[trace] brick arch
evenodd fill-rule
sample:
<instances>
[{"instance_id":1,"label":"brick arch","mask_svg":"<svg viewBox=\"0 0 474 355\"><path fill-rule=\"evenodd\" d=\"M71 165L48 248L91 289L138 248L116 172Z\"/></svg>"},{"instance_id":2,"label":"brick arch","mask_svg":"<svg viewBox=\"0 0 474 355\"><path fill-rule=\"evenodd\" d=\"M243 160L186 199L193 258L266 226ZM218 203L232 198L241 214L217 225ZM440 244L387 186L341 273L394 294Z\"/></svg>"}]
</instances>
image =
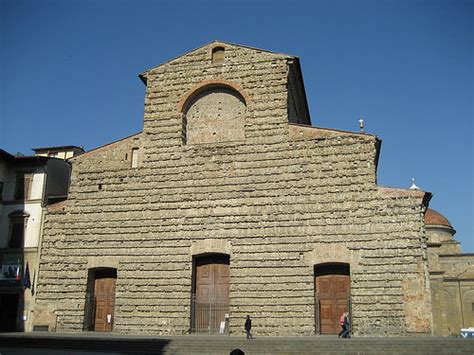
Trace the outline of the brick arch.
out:
<instances>
[{"instance_id":1,"label":"brick arch","mask_svg":"<svg viewBox=\"0 0 474 355\"><path fill-rule=\"evenodd\" d=\"M191 88L181 99L178 104L177 111L183 114L188 105L196 95L210 88L215 87L226 87L235 90L243 98L245 106L248 106L251 100L249 95L240 85L234 82L222 79L215 79L209 80L202 81Z\"/></svg>"}]
</instances>

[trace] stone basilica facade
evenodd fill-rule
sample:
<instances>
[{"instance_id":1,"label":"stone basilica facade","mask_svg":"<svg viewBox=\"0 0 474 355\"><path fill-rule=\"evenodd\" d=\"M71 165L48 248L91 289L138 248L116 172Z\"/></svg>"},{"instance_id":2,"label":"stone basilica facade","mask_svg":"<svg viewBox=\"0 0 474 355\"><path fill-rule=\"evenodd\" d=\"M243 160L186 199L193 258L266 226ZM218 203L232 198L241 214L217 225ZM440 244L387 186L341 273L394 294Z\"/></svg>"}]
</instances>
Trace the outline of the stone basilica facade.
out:
<instances>
[{"instance_id":1,"label":"stone basilica facade","mask_svg":"<svg viewBox=\"0 0 474 355\"><path fill-rule=\"evenodd\" d=\"M45 219L36 300L35 323L59 331L113 331L122 333L176 335L197 332L242 335L246 314L252 315L254 335L304 335L337 333L339 316L346 309L351 315L353 333L357 335L393 335L430 334L433 329L432 306L424 216L431 194L423 191L378 186L376 177L381 141L372 134L313 127L310 120L299 59L293 56L222 42L213 42L139 74L146 87L143 131L70 159L72 170L69 199L49 206Z\"/></svg>"}]
</instances>

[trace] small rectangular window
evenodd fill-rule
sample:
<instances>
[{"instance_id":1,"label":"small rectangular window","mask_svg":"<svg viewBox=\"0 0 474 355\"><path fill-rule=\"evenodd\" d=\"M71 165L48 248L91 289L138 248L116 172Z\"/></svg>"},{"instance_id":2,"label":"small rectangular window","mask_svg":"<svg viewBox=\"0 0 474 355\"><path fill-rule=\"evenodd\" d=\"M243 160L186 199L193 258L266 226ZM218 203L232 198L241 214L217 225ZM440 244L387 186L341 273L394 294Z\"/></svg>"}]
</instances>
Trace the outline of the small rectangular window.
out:
<instances>
[{"instance_id":1,"label":"small rectangular window","mask_svg":"<svg viewBox=\"0 0 474 355\"><path fill-rule=\"evenodd\" d=\"M0 201L4 200L3 199L3 191L4 183L0 181Z\"/></svg>"},{"instance_id":2,"label":"small rectangular window","mask_svg":"<svg viewBox=\"0 0 474 355\"><path fill-rule=\"evenodd\" d=\"M225 53L225 49L222 47L216 47L212 49L212 63L221 63L224 61Z\"/></svg>"},{"instance_id":3,"label":"small rectangular window","mask_svg":"<svg viewBox=\"0 0 474 355\"><path fill-rule=\"evenodd\" d=\"M33 178L33 174L31 173L18 173L17 176L16 182L15 199L18 200L26 200L30 199L31 190Z\"/></svg>"},{"instance_id":4,"label":"small rectangular window","mask_svg":"<svg viewBox=\"0 0 474 355\"><path fill-rule=\"evenodd\" d=\"M9 245L10 248L20 248L24 245L23 244L25 225L25 220L22 218L16 218L11 220L10 234Z\"/></svg>"},{"instance_id":5,"label":"small rectangular window","mask_svg":"<svg viewBox=\"0 0 474 355\"><path fill-rule=\"evenodd\" d=\"M134 148L132 149L131 162L131 167L133 168L137 168L138 166L138 148Z\"/></svg>"}]
</instances>

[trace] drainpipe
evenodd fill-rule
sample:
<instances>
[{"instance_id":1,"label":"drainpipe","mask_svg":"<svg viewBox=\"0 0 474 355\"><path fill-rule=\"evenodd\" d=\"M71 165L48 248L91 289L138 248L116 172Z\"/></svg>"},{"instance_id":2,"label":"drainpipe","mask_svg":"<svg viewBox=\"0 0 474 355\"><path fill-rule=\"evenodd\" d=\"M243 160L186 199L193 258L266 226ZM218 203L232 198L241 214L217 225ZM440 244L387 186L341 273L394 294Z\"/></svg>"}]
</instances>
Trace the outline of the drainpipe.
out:
<instances>
[{"instance_id":1,"label":"drainpipe","mask_svg":"<svg viewBox=\"0 0 474 355\"><path fill-rule=\"evenodd\" d=\"M466 327L465 326L464 319L464 314L462 298L461 287L460 280L458 280L459 294L460 302L461 316L462 324L462 328Z\"/></svg>"}]
</instances>

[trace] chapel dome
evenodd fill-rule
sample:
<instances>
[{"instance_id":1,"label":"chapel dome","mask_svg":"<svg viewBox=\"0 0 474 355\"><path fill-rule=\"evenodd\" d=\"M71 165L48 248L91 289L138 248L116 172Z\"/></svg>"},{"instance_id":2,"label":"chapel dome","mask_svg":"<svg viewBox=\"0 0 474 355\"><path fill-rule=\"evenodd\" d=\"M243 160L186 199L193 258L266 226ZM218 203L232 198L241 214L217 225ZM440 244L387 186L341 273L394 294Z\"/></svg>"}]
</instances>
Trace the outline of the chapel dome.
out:
<instances>
[{"instance_id":1,"label":"chapel dome","mask_svg":"<svg viewBox=\"0 0 474 355\"><path fill-rule=\"evenodd\" d=\"M425 214L425 225L438 225L445 226L451 228L453 228L451 224L448 219L438 212L432 209L428 208Z\"/></svg>"}]
</instances>

